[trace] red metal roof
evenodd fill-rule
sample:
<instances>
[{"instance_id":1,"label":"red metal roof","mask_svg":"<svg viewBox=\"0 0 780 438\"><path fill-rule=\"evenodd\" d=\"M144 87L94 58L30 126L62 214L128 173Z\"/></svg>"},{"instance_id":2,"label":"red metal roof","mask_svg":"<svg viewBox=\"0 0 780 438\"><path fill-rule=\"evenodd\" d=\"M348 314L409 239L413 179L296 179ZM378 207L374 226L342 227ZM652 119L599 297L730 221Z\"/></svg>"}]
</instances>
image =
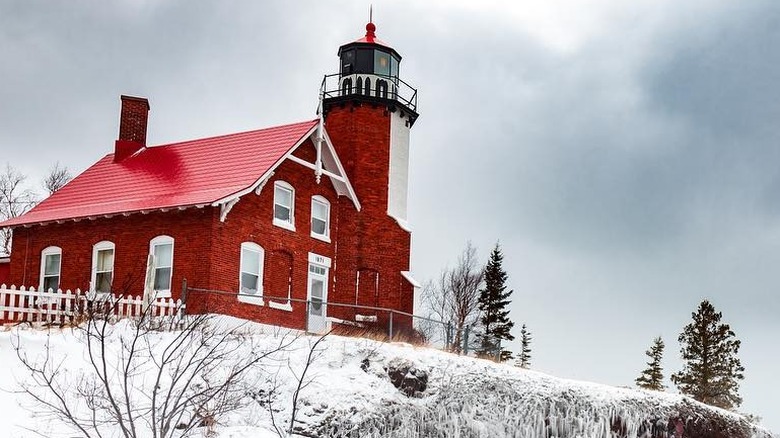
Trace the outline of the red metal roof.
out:
<instances>
[{"instance_id":1,"label":"red metal roof","mask_svg":"<svg viewBox=\"0 0 780 438\"><path fill-rule=\"evenodd\" d=\"M367 43L380 45L389 48L391 47L388 44L376 38L375 30L376 32L376 27L373 22L369 22L366 26L366 34L367 35L353 42L358 43Z\"/></svg>"},{"instance_id":2,"label":"red metal roof","mask_svg":"<svg viewBox=\"0 0 780 438\"><path fill-rule=\"evenodd\" d=\"M250 188L264 174L271 169L315 128L317 120L303 122L258 130L146 148L118 163L114 163L114 154L107 155L58 191L22 216L0 223L0 226L12 226L157 209L209 204Z\"/></svg>"}]
</instances>

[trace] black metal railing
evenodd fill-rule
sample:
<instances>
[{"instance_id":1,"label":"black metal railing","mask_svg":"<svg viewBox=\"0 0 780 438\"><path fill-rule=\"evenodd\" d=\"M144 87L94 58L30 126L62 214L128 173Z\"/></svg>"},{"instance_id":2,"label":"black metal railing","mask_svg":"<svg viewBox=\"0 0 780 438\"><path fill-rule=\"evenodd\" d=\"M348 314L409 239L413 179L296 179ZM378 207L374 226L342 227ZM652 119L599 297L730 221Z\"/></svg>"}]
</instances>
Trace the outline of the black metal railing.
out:
<instances>
[{"instance_id":1,"label":"black metal railing","mask_svg":"<svg viewBox=\"0 0 780 438\"><path fill-rule=\"evenodd\" d=\"M416 112L417 108L417 90L396 76L373 74L355 73L351 74L335 74L325 75L322 82L320 91L323 99L327 99L354 96L360 96L384 99L396 101Z\"/></svg>"}]
</instances>

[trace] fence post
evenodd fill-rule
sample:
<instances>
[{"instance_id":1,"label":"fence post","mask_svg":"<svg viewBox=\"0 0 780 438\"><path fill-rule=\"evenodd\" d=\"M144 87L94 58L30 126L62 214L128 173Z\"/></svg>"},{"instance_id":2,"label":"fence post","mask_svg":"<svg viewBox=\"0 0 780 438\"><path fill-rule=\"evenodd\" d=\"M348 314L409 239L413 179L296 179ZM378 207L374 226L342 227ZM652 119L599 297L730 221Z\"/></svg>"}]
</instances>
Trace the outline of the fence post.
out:
<instances>
[{"instance_id":1,"label":"fence post","mask_svg":"<svg viewBox=\"0 0 780 438\"><path fill-rule=\"evenodd\" d=\"M309 325L310 300L307 300L306 303L305 325L305 332L310 334Z\"/></svg>"},{"instance_id":2,"label":"fence post","mask_svg":"<svg viewBox=\"0 0 780 438\"><path fill-rule=\"evenodd\" d=\"M468 353L469 339L470 326L466 326L464 329L463 346L463 348L462 348L464 356L469 354Z\"/></svg>"},{"instance_id":3,"label":"fence post","mask_svg":"<svg viewBox=\"0 0 780 438\"><path fill-rule=\"evenodd\" d=\"M392 341L393 337L393 316L394 312L391 310L390 309L389 326L389 340Z\"/></svg>"},{"instance_id":4,"label":"fence post","mask_svg":"<svg viewBox=\"0 0 780 438\"><path fill-rule=\"evenodd\" d=\"M182 304L180 309L179 310L179 311L182 317L186 314L187 298L188 290L187 284L187 280L185 277L182 281L182 289L181 298Z\"/></svg>"}]
</instances>

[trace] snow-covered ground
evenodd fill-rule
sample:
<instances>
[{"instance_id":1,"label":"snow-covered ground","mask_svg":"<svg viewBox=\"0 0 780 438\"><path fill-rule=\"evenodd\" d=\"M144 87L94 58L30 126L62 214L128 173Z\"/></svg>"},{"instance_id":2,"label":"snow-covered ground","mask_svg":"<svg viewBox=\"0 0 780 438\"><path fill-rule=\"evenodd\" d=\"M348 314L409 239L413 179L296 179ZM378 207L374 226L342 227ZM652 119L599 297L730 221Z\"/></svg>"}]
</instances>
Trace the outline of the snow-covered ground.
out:
<instances>
[{"instance_id":1,"label":"snow-covered ground","mask_svg":"<svg viewBox=\"0 0 780 438\"><path fill-rule=\"evenodd\" d=\"M709 408L677 395L639 391L556 378L545 374L405 344L387 344L370 340L329 335L312 349L319 337L218 316L211 322L222 327L239 327L245 337L239 344L231 345L231 358L223 364L226 369L232 361L285 346L256 363L242 380L243 406L217 418L216 436L222 438L276 437L289 427L295 392L311 352L312 359L299 394L295 429L301 436L410 437L571 437L606 438L616 436L661 436L669 432L670 420L680 417L690 426L706 423L715 428L733 427L740 436L769 437L768 432L753 428L741 417L726 411ZM5 328L0 334L0 361L5 369L0 375L0 408L5 436L29 438L45 436L54 438L80 436L24 394L18 393L20 382L30 382L29 374L18 359L13 345L33 360L42 360L44 351L50 351L50 363L62 363L63 376L73 384L91 369L82 331L71 328L44 329L19 326ZM424 392L409 398L392 384L386 370L402 364L425 372L429 378ZM134 399L141 401L153 382L154 361L150 357L139 365ZM177 333L152 332L147 340L153 353L158 355ZM132 334L133 324L124 320L113 327L115 339ZM74 393L70 402L82 414L90 414L91 407ZM110 345L108 355L120 356L119 341ZM192 436L205 436L206 428L200 428Z\"/></svg>"}]
</instances>

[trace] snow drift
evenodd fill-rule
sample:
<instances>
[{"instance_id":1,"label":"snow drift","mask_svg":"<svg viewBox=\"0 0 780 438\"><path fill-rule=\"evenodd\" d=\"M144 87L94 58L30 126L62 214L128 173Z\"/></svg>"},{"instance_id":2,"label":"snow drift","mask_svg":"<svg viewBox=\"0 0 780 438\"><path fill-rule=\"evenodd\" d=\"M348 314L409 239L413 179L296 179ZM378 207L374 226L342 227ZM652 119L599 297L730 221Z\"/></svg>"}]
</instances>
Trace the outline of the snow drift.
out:
<instances>
[{"instance_id":1,"label":"snow drift","mask_svg":"<svg viewBox=\"0 0 780 438\"><path fill-rule=\"evenodd\" d=\"M241 327L252 337L252 345L270 350L278 346L282 337L290 340L289 347L270 355L258 364L244 384L245 397L241 406L216 419L215 436L236 438L286 436L294 412L293 436L322 437L413 437L636 438L675 437L680 430L687 438L772 438L769 432L753 425L737 414L706 406L678 395L641 391L562 379L536 372L405 344L387 344L365 339L328 336L315 346L317 338L277 328L248 323ZM87 372L85 348L72 328L43 329L20 326L0 331L0 359L8 371L0 374L0 389L13 392L26 377L12 346L16 342L29 354L40 352L48 343L51 356L59 359L72 376ZM61 437L77 436L70 427L59 422L38 405L21 394L10 393L0 403L11 436L23 438L40 436ZM232 318L216 317L218 323L233 326L244 323ZM117 330L131 330L132 324L117 324ZM148 335L162 339L171 334L152 332ZM207 432L204 428L189 436L201 436ZM300 385L296 404L292 402Z\"/></svg>"}]
</instances>

